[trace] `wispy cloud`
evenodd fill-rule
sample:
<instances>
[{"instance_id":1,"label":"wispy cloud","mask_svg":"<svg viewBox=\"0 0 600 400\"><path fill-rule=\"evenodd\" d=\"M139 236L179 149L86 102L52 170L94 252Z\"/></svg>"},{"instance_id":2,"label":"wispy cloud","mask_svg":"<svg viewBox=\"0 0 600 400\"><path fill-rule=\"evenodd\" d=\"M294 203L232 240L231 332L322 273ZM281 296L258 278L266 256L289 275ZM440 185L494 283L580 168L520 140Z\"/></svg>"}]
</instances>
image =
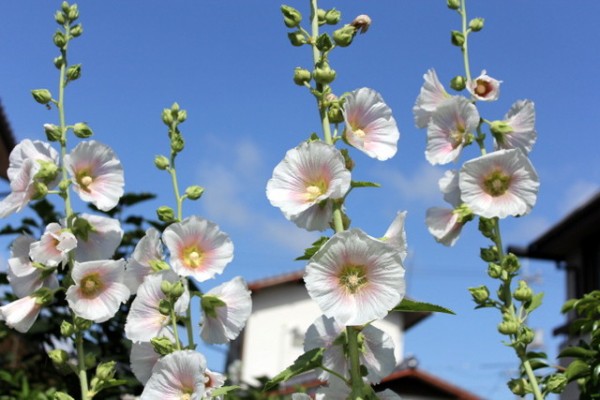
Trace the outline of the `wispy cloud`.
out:
<instances>
[{"instance_id":1,"label":"wispy cloud","mask_svg":"<svg viewBox=\"0 0 600 400\"><path fill-rule=\"evenodd\" d=\"M572 211L576 208L580 206L588 200L600 190L600 185L596 182L579 180L574 182L564 193L564 197L558 206L560 213L564 215Z\"/></svg>"},{"instance_id":2,"label":"wispy cloud","mask_svg":"<svg viewBox=\"0 0 600 400\"><path fill-rule=\"evenodd\" d=\"M393 188L398 194L401 199L409 201L420 201L432 204L439 203L442 198L438 184L439 179L443 176L444 171L425 163L420 163L415 169L410 172L401 171L389 168L377 168L376 174L381 183L388 187Z\"/></svg>"}]
</instances>

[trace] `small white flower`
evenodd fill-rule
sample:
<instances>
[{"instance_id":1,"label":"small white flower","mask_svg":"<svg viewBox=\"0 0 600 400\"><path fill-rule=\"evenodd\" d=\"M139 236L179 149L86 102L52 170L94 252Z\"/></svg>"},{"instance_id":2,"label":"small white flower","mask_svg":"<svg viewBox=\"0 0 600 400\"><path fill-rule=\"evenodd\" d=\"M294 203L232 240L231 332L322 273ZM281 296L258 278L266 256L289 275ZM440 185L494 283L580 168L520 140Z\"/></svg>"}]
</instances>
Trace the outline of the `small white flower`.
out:
<instances>
[{"instance_id":1,"label":"small white flower","mask_svg":"<svg viewBox=\"0 0 600 400\"><path fill-rule=\"evenodd\" d=\"M396 122L392 115L392 111L383 100L379 93L369 88L360 88L348 94L345 99L343 112L346 126L344 136L350 144L370 157L380 160L386 160L394 156L397 150L397 145L400 135Z\"/></svg>"},{"instance_id":2,"label":"small white flower","mask_svg":"<svg viewBox=\"0 0 600 400\"><path fill-rule=\"evenodd\" d=\"M204 341L211 344L224 343L235 339L243 328L247 320L250 315L252 306L250 293L244 280L240 277L237 277L232 280L224 283L210 290L203 296L202 305L204 316L201 327L201 335ZM217 303L209 301L212 299L217 299Z\"/></svg>"},{"instance_id":3,"label":"small white flower","mask_svg":"<svg viewBox=\"0 0 600 400\"><path fill-rule=\"evenodd\" d=\"M472 94L475 99L481 101L494 101L498 99L500 90L500 85L502 82L495 79L487 75L486 71L483 70L480 76L469 82L468 81L466 87L468 91Z\"/></svg>"},{"instance_id":4,"label":"small white flower","mask_svg":"<svg viewBox=\"0 0 600 400\"><path fill-rule=\"evenodd\" d=\"M81 262L96 260L103 260L112 258L122 239L123 235L123 231L118 220L112 218L84 213L77 215L73 222L74 226L81 226L79 230L75 229L75 233L77 237L77 248L75 252L75 260Z\"/></svg>"},{"instance_id":5,"label":"small white flower","mask_svg":"<svg viewBox=\"0 0 600 400\"><path fill-rule=\"evenodd\" d=\"M395 218L385 233L382 239L384 242L399 252L401 257L401 260L404 261L407 255L407 245L406 232L404 227L405 225L405 220L407 212L403 211L404 212L398 212Z\"/></svg>"},{"instance_id":6,"label":"small white flower","mask_svg":"<svg viewBox=\"0 0 600 400\"><path fill-rule=\"evenodd\" d=\"M436 110L438 106L446 100L450 98L450 96L445 90L443 86L440 82L436 74L434 69L430 69L423 76L425 81L416 100L413 110L414 117L416 126L421 129L426 128L430 121L432 113Z\"/></svg>"},{"instance_id":7,"label":"small white flower","mask_svg":"<svg viewBox=\"0 0 600 400\"><path fill-rule=\"evenodd\" d=\"M29 236L21 235L14 240L11 247L11 256L8 260L8 279L14 294L19 297L24 297L29 295L43 287L54 289L58 287L58 280L55 273L39 268L34 267L29 257L30 247L35 240Z\"/></svg>"},{"instance_id":8,"label":"small white flower","mask_svg":"<svg viewBox=\"0 0 600 400\"><path fill-rule=\"evenodd\" d=\"M459 214L454 209L435 207L427 209L426 216L426 223L429 231L434 237L436 241L447 246L453 246L458 239L464 224L459 222Z\"/></svg>"},{"instance_id":9,"label":"small white flower","mask_svg":"<svg viewBox=\"0 0 600 400\"><path fill-rule=\"evenodd\" d=\"M36 297L32 296L27 296L0 307L0 321L4 321L9 327L25 334L31 327L37 318L41 309L42 305L38 303Z\"/></svg>"},{"instance_id":10,"label":"small white flower","mask_svg":"<svg viewBox=\"0 0 600 400\"><path fill-rule=\"evenodd\" d=\"M71 275L75 284L69 287L66 293L66 298L70 307L77 316L96 322L103 322L113 317L122 303L126 302L130 295L129 289L123 284L124 266L124 260L98 260L80 263L76 261Z\"/></svg>"},{"instance_id":11,"label":"small white flower","mask_svg":"<svg viewBox=\"0 0 600 400\"><path fill-rule=\"evenodd\" d=\"M401 301L405 293L404 270L400 253L383 242L369 236L356 228L336 234L324 244L307 265L304 279L310 296L316 301L325 315L334 318L342 325L363 325L373 320L382 318Z\"/></svg>"},{"instance_id":12,"label":"small white flower","mask_svg":"<svg viewBox=\"0 0 600 400\"><path fill-rule=\"evenodd\" d=\"M447 170L444 175L438 182L440 190L443 194L444 200L452 206L457 207L461 204L461 195L459 185L459 175L457 170Z\"/></svg>"},{"instance_id":13,"label":"small white flower","mask_svg":"<svg viewBox=\"0 0 600 400\"><path fill-rule=\"evenodd\" d=\"M180 350L167 355L158 361L153 369L151 376L147 382L141 395L141 400L155 400L159 399L164 400L201 400L205 393L205 379L206 361L203 355L197 352L190 350Z\"/></svg>"},{"instance_id":14,"label":"small white flower","mask_svg":"<svg viewBox=\"0 0 600 400\"><path fill-rule=\"evenodd\" d=\"M496 149L505 149L518 148L526 154L532 150L537 138L537 134L535 128L535 112L534 103L529 100L519 100L513 104L503 121L494 121L491 128L495 141Z\"/></svg>"},{"instance_id":15,"label":"small white flower","mask_svg":"<svg viewBox=\"0 0 600 400\"><path fill-rule=\"evenodd\" d=\"M427 129L427 144L425 154L427 159L432 165L441 164L445 164L456 160L460 155L463 148L468 142L468 135L474 132L477 128L480 121L480 117L476 107L464 97L456 96L441 103L433 114Z\"/></svg>"},{"instance_id":16,"label":"small white flower","mask_svg":"<svg viewBox=\"0 0 600 400\"><path fill-rule=\"evenodd\" d=\"M31 244L29 255L33 261L52 267L58 266L67 261L69 252L77 247L77 240L71 232L62 228L59 223L49 223L45 229L45 231L40 240Z\"/></svg>"},{"instance_id":17,"label":"small white flower","mask_svg":"<svg viewBox=\"0 0 600 400\"><path fill-rule=\"evenodd\" d=\"M131 369L138 381L144 385L146 384L152 374L152 370L156 363L161 358L160 354L156 353L153 346L150 342L133 342L131 347L130 360Z\"/></svg>"},{"instance_id":18,"label":"small white flower","mask_svg":"<svg viewBox=\"0 0 600 400\"><path fill-rule=\"evenodd\" d=\"M151 262L163 261L163 252L162 243L160 239L160 233L154 228L149 228L144 236L137 243L131 258L128 260L125 275L125 283L134 295L146 276L152 273L152 269Z\"/></svg>"},{"instance_id":19,"label":"small white flower","mask_svg":"<svg viewBox=\"0 0 600 400\"><path fill-rule=\"evenodd\" d=\"M223 386L227 378L223 374L209 370L208 368L204 371L205 379L205 396L210 397L214 390Z\"/></svg>"}]
</instances>

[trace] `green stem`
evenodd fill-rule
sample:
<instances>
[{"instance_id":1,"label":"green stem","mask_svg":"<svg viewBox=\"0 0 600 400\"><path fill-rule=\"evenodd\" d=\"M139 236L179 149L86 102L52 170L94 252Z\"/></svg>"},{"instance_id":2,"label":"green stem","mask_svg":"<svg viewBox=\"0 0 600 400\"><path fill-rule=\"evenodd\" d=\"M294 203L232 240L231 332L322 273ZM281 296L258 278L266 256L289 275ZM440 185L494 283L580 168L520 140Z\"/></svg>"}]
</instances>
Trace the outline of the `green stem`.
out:
<instances>
[{"instance_id":1,"label":"green stem","mask_svg":"<svg viewBox=\"0 0 600 400\"><path fill-rule=\"evenodd\" d=\"M468 37L469 31L467 27L467 19L466 4L466 0L461 0L461 5L460 12L462 20L462 33L464 38L464 42L461 48L463 55L463 57L467 82L471 82L471 76L469 63L468 46Z\"/></svg>"},{"instance_id":2,"label":"green stem","mask_svg":"<svg viewBox=\"0 0 600 400\"><path fill-rule=\"evenodd\" d=\"M182 221L182 207L183 199L180 195L175 165L176 153L171 154L170 166L168 170L170 174L172 181L173 188L176 200L177 212L177 217L178 221Z\"/></svg>"},{"instance_id":3,"label":"green stem","mask_svg":"<svg viewBox=\"0 0 600 400\"><path fill-rule=\"evenodd\" d=\"M180 342L177 323L177 317L175 313L174 307L171 307L170 317L174 333L175 340L177 348L177 350L182 350L181 342Z\"/></svg>"},{"instance_id":4,"label":"green stem","mask_svg":"<svg viewBox=\"0 0 600 400\"><path fill-rule=\"evenodd\" d=\"M335 376L342 380L342 381L348 385L349 383L349 381L347 379L337 372L322 365L319 368L329 373L330 374Z\"/></svg>"},{"instance_id":5,"label":"green stem","mask_svg":"<svg viewBox=\"0 0 600 400\"><path fill-rule=\"evenodd\" d=\"M81 400L89 400L89 390L86 371L85 366L85 355L83 345L83 338L82 333L78 331L76 334L76 344L78 359L78 365L77 367L81 390Z\"/></svg>"},{"instance_id":6,"label":"green stem","mask_svg":"<svg viewBox=\"0 0 600 400\"><path fill-rule=\"evenodd\" d=\"M544 398L539 388L537 380L530 363L529 360L524 357L521 357L521 361L524 368L531 384L534 396L536 400L543 400Z\"/></svg>"},{"instance_id":7,"label":"green stem","mask_svg":"<svg viewBox=\"0 0 600 400\"><path fill-rule=\"evenodd\" d=\"M195 349L196 345L194 340L192 322L191 307L188 307L186 313L187 318L186 321L186 325L188 340L188 344L189 348L194 349Z\"/></svg>"},{"instance_id":8,"label":"green stem","mask_svg":"<svg viewBox=\"0 0 600 400\"><path fill-rule=\"evenodd\" d=\"M346 331L348 346L348 357L350 361L350 372L352 392L351 393L351 399L363 398L363 384L362 375L360 369L360 363L358 345L358 330L352 326L347 326Z\"/></svg>"}]
</instances>

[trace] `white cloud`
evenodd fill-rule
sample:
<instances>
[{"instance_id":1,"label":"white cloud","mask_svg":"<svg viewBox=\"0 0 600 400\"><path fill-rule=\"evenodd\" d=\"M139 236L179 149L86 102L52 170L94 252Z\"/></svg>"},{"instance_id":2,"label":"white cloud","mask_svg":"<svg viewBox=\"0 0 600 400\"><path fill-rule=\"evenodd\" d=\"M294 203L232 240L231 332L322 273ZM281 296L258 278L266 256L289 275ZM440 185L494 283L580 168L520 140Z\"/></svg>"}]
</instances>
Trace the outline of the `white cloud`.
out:
<instances>
[{"instance_id":1,"label":"white cloud","mask_svg":"<svg viewBox=\"0 0 600 400\"><path fill-rule=\"evenodd\" d=\"M559 211L565 215L569 213L586 202L588 200L600 190L600 186L597 182L593 182L580 180L575 182L564 192L565 196L559 204Z\"/></svg>"},{"instance_id":2,"label":"white cloud","mask_svg":"<svg viewBox=\"0 0 600 400\"><path fill-rule=\"evenodd\" d=\"M503 239L507 244L516 245L524 245L528 244L539 237L542 234L548 230L551 225L550 219L540 216L527 215L522 218L515 219L511 219L511 229L505 234L503 234Z\"/></svg>"},{"instance_id":3,"label":"white cloud","mask_svg":"<svg viewBox=\"0 0 600 400\"><path fill-rule=\"evenodd\" d=\"M412 174L389 168L378 168L376 174L383 185L388 188L393 188L403 200L420 201L430 204L436 204L443 200L439 189L438 182L443 175L443 171L428 164L422 163L413 170Z\"/></svg>"}]
</instances>

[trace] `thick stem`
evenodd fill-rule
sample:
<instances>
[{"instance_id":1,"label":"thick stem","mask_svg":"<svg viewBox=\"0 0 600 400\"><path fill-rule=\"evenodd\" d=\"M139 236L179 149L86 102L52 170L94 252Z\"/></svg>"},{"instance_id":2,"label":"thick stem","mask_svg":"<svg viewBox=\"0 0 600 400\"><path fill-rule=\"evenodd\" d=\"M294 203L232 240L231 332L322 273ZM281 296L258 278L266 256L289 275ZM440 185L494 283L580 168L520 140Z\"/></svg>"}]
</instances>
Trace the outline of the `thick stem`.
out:
<instances>
[{"instance_id":1,"label":"thick stem","mask_svg":"<svg viewBox=\"0 0 600 400\"><path fill-rule=\"evenodd\" d=\"M528 359L522 357L521 360L523 366L530 381L533 392L534 398L537 400L543 400L544 398L539 388L539 384Z\"/></svg>"},{"instance_id":2,"label":"thick stem","mask_svg":"<svg viewBox=\"0 0 600 400\"><path fill-rule=\"evenodd\" d=\"M181 342L180 342L177 323L177 316L176 316L174 308L172 306L170 314L171 323L173 328L175 341L176 342L177 350L182 350Z\"/></svg>"},{"instance_id":3,"label":"thick stem","mask_svg":"<svg viewBox=\"0 0 600 400\"><path fill-rule=\"evenodd\" d=\"M362 375L360 369L360 364L358 342L358 335L359 331L353 326L347 326L346 331L348 346L348 356L350 363L350 372L352 392L351 393L351 398L356 399L363 397L363 384Z\"/></svg>"},{"instance_id":4,"label":"thick stem","mask_svg":"<svg viewBox=\"0 0 600 400\"><path fill-rule=\"evenodd\" d=\"M89 400L89 390L86 370L85 367L85 355L83 345L83 337L81 332L76 332L76 344L78 359L78 365L77 367L81 390L81 400Z\"/></svg>"},{"instance_id":5,"label":"thick stem","mask_svg":"<svg viewBox=\"0 0 600 400\"><path fill-rule=\"evenodd\" d=\"M464 42L461 48L463 55L463 57L467 82L471 82L471 76L469 63L468 46L468 37L469 31L467 27L467 19L466 4L466 0L461 0L461 5L460 12L462 20L462 33L464 38Z\"/></svg>"}]
</instances>

